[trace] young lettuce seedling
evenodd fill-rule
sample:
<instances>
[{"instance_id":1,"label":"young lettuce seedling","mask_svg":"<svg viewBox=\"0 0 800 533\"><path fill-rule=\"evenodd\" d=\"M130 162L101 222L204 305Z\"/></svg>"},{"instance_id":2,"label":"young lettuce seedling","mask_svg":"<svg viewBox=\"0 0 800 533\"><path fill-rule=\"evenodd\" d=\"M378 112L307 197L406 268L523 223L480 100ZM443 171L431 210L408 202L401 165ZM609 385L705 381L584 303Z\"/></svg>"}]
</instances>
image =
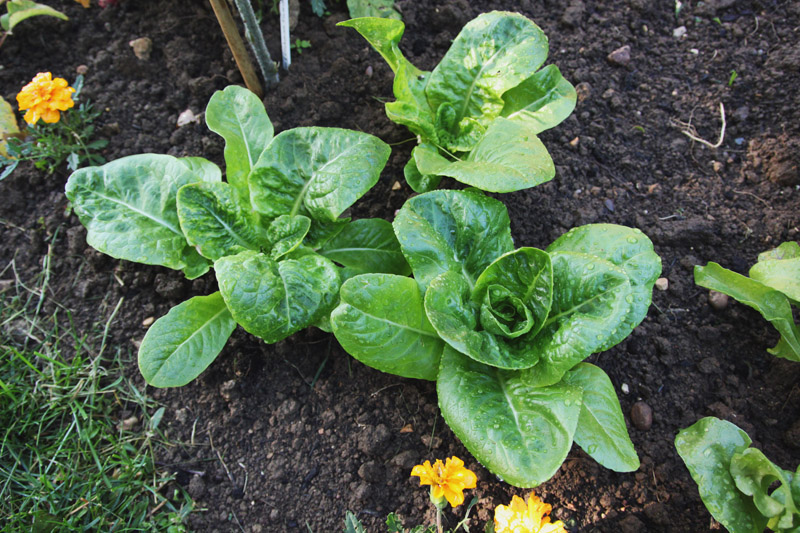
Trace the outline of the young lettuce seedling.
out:
<instances>
[{"instance_id":1,"label":"young lettuce seedling","mask_svg":"<svg viewBox=\"0 0 800 533\"><path fill-rule=\"evenodd\" d=\"M645 318L662 265L649 239L639 230L608 224L589 225L572 229L544 250L528 247L514 249L507 212L503 204L476 191L437 190L407 200L392 225L414 277L374 273L355 276L342 285L339 304L331 314L332 329L343 348L368 366L405 377L436 380L441 415L477 460L512 485L531 488L549 479L564 461L574 441L601 464L617 471L633 471L639 466L612 383L601 369L582 360L619 343Z\"/></svg>"},{"instance_id":2,"label":"young lettuce seedling","mask_svg":"<svg viewBox=\"0 0 800 533\"><path fill-rule=\"evenodd\" d=\"M540 28L521 14L496 11L480 15L463 28L444 57L432 72L421 71L404 57L398 45L405 28L403 21L368 17L349 20L339 24L356 29L385 59L395 74L393 89L396 100L386 104L386 113L392 121L407 126L419 140L403 173L413 191L424 192L436 188L443 175L474 187L491 192L509 192L531 187L552 179L555 173L553 161L537 135L542 131L554 127L570 115L576 104L576 91L553 64L540 70L548 54L548 40Z\"/></svg>"},{"instance_id":3,"label":"young lettuce seedling","mask_svg":"<svg viewBox=\"0 0 800 533\"><path fill-rule=\"evenodd\" d=\"M147 154L126 157L99 167L84 168L70 175L65 191L78 217L88 230L87 242L101 252L122 259L181 270L192 280L214 268L220 290L208 296L196 296L178 305L150 327L139 349L139 367L147 382L157 387L182 386L198 376L219 354L237 323L249 332L272 344L310 325L324 326L338 298L341 279L365 272L409 273L390 223L375 218L351 222L340 215L377 182L391 149L378 138L364 133L334 128L295 128L273 136L273 127L260 100L248 90L233 86L213 95L205 112L208 128L225 138L226 181L222 181L220 168L203 158Z\"/></svg>"},{"instance_id":4,"label":"young lettuce seedling","mask_svg":"<svg viewBox=\"0 0 800 533\"><path fill-rule=\"evenodd\" d=\"M777 345L767 351L773 355L795 361L800 362L800 330L794 321L792 313L792 306L798 306L800 301L800 246L795 242L785 242L776 248L760 254L757 263L750 269L748 277L726 269L712 262L704 267L696 266L694 272L695 283L703 287L723 293L756 310L777 329L781 336Z\"/></svg>"},{"instance_id":5,"label":"young lettuce seedling","mask_svg":"<svg viewBox=\"0 0 800 533\"><path fill-rule=\"evenodd\" d=\"M773 463L758 449L750 447L752 441L745 432L732 423L712 417L707 417L680 431L675 440L676 448L698 486L701 499L713 517L732 533L762 533L766 527L773 531L790 533L800 530L800 466L795 473L784 470ZM775 482L779 484L771 489Z\"/></svg>"}]
</instances>

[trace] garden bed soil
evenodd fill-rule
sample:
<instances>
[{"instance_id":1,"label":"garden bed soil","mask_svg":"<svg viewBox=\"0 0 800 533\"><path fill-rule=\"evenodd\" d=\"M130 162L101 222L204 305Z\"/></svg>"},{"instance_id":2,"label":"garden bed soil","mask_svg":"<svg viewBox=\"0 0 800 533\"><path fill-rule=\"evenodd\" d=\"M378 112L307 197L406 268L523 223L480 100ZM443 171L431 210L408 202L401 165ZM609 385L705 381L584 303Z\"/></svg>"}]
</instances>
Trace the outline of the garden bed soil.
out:
<instances>
[{"instance_id":1,"label":"garden bed soil","mask_svg":"<svg viewBox=\"0 0 800 533\"><path fill-rule=\"evenodd\" d=\"M798 237L800 113L800 3L789 1L714 0L685 2L677 17L672 3L640 0L398 1L407 27L401 47L413 64L431 70L464 24L482 12L495 9L516 10L535 20L550 38L550 62L578 87L579 103L571 118L541 136L557 165L556 179L533 189L498 196L508 205L516 245L543 247L573 226L604 221L638 227L652 239L670 286L655 292L649 315L625 342L589 360L606 370L617 390L642 467L634 473L615 473L600 466L575 446L556 475L536 490L573 532L697 532L721 530L702 505L696 487L672 445L677 431L710 414L736 423L779 466L794 470L800 460L800 365L767 354L778 335L756 312L733 301L720 310L709 306L708 291L693 284L692 267L712 260L744 274L761 251ZM270 346L238 329L216 362L190 386L146 392L168 408L161 426L174 445L158 459L196 501L187 525L192 531L341 531L346 509L357 513L369 531L382 531L386 514L396 510L408 526L433 519L427 493L409 474L414 463L457 455L479 475L470 529L481 532L494 507L528 491L508 486L483 468L455 438L439 414L434 384L383 374L350 358L331 335L312 329ZM56 2L71 18L66 22L41 17L24 22L0 49L0 92L9 101L40 70L73 79L78 69L86 71L83 95L105 111L98 121L99 134L110 141L103 154L108 160L142 152L203 156L223 166L223 142L200 121L178 128L177 117L188 108L200 116L213 91L242 82L208 3L202 0L122 1L118 7L85 9L71 2ZM70 311L79 331L88 332L107 321L118 302L124 300L110 327L110 341L130 359L130 374L144 388L134 357L149 318L161 316L187 297L215 291L214 273L188 282L180 272L114 260L87 248L84 231L63 195L67 169L47 176L25 163L0 185L0 259L26 282L49 269L48 297ZM293 37L311 42L264 100L277 132L297 126L334 126L370 132L393 144L393 155L377 186L352 209L352 216L390 219L412 193L401 176L412 145L408 131L386 119L382 103L391 99L392 72L358 34L335 24L347 18L343 2L328 2L330 13L319 19L304 1ZM715 144L720 130L719 103L725 104L727 122L723 144L714 150L683 135L679 122L692 122L700 136ZM652 407L652 427L640 430L629 416L636 401ZM278 54L277 15L267 14L263 24L271 52ZM136 58L129 42L145 36L153 41L149 59ZM631 47L628 63L609 61L608 55L623 46ZM464 508L445 514L452 527Z\"/></svg>"}]
</instances>

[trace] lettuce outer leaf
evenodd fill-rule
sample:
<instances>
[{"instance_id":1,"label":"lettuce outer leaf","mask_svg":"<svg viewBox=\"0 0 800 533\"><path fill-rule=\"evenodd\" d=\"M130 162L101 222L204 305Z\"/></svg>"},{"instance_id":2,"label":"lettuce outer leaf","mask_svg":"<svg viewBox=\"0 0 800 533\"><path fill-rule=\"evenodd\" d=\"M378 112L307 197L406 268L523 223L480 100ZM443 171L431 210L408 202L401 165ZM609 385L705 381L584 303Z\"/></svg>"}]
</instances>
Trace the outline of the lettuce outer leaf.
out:
<instances>
[{"instance_id":1,"label":"lettuce outer leaf","mask_svg":"<svg viewBox=\"0 0 800 533\"><path fill-rule=\"evenodd\" d=\"M571 229L547 247L547 252L568 251L586 253L599 257L623 269L629 278L632 291L632 301L624 321L602 346L598 351L606 351L623 340L640 324L647 314L652 298L653 285L661 273L661 258L655 253L653 245L649 238L638 229L612 224L591 224Z\"/></svg>"},{"instance_id":2,"label":"lettuce outer leaf","mask_svg":"<svg viewBox=\"0 0 800 533\"><path fill-rule=\"evenodd\" d=\"M437 386L440 410L445 421L474 457L493 473L506 482L518 487L534 487L546 481L555 474L570 450L580 414L582 392L580 388L561 383L546 387L532 387L525 383L518 372L500 370L480 363L447 346L443 353Z\"/></svg>"},{"instance_id":3,"label":"lettuce outer leaf","mask_svg":"<svg viewBox=\"0 0 800 533\"><path fill-rule=\"evenodd\" d=\"M72 174L67 182L65 192L81 222L87 229L87 243L99 251L119 259L183 270L186 276L192 279L208 271L210 265L187 241L181 229L177 208L177 193L182 186L214 177L207 173L195 174L184 162L171 156L154 154L143 154L121 158L101 166L80 169Z\"/></svg>"},{"instance_id":4,"label":"lettuce outer leaf","mask_svg":"<svg viewBox=\"0 0 800 533\"><path fill-rule=\"evenodd\" d=\"M628 433L621 407L613 385L604 371L598 367L588 363L580 363L565 374L563 382L583 389L582 405L578 423L574 437L575 442L590 456L605 467L618 472L631 472L639 469L640 463Z\"/></svg>"},{"instance_id":5,"label":"lettuce outer leaf","mask_svg":"<svg viewBox=\"0 0 800 533\"><path fill-rule=\"evenodd\" d=\"M343 230L317 250L318 253L350 269L353 274L376 273L384 273L402 275L408 275L411 271L403 255L390 222L382 219L361 219L349 223Z\"/></svg>"},{"instance_id":6,"label":"lettuce outer leaf","mask_svg":"<svg viewBox=\"0 0 800 533\"><path fill-rule=\"evenodd\" d=\"M201 374L217 358L236 326L236 324L218 291L208 296L196 296L174 307L164 316L158 319L148 330L140 346L138 357L138 365L141 373L149 385L157 387L177 387L185 385Z\"/></svg>"},{"instance_id":7,"label":"lettuce outer leaf","mask_svg":"<svg viewBox=\"0 0 800 533\"><path fill-rule=\"evenodd\" d=\"M484 190L494 192L512 192L532 187L551 180L555 175L555 166L546 148L533 131L525 124L498 117L493 121L465 159L455 161L439 169L437 174L453 178L462 183Z\"/></svg>"},{"instance_id":8,"label":"lettuce outer leaf","mask_svg":"<svg viewBox=\"0 0 800 533\"><path fill-rule=\"evenodd\" d=\"M553 65L548 65L529 78L503 94L504 105L500 115L513 121L523 124L536 134L556 126L568 117L574 110L577 100L577 94L571 83L563 78L557 66Z\"/></svg>"},{"instance_id":9,"label":"lettuce outer leaf","mask_svg":"<svg viewBox=\"0 0 800 533\"><path fill-rule=\"evenodd\" d=\"M732 423L712 417L705 417L689 427L679 431L675 441L675 446L697 485L702 500L713 517L732 533L762 533L767 524L767 519L762 516L751 499L737 489L731 471L731 461L734 455L747 449L752 442L747 434Z\"/></svg>"},{"instance_id":10,"label":"lettuce outer leaf","mask_svg":"<svg viewBox=\"0 0 800 533\"><path fill-rule=\"evenodd\" d=\"M775 249L759 254L758 261L749 271L749 277L786 295L794 305L799 305L800 299L800 246L795 242L784 242Z\"/></svg>"},{"instance_id":11,"label":"lettuce outer leaf","mask_svg":"<svg viewBox=\"0 0 800 533\"><path fill-rule=\"evenodd\" d=\"M306 127L285 131L276 136L260 157L250 176L250 197L255 210L270 219L283 215L308 215L311 219L326 222L335 222L343 211L348 208L377 182L390 154L390 147L376 137L365 133L336 128Z\"/></svg>"},{"instance_id":12,"label":"lettuce outer leaf","mask_svg":"<svg viewBox=\"0 0 800 533\"><path fill-rule=\"evenodd\" d=\"M316 254L310 254L297 259L288 259L278 262L264 254L252 251L245 251L236 255L224 257L216 261L214 266L221 294L233 317L245 330L269 343L277 342L313 323L329 312L336 303L340 282L338 270L330 260Z\"/></svg>"},{"instance_id":13,"label":"lettuce outer leaf","mask_svg":"<svg viewBox=\"0 0 800 533\"><path fill-rule=\"evenodd\" d=\"M774 355L796 361L800 361L800 331L794 322L791 307L787 298L784 294L767 286L760 282L726 269L711 261L706 267L696 266L694 270L694 278L697 285L726 294L743 304L753 308L775 327L781 335L779 343L768 351Z\"/></svg>"},{"instance_id":14,"label":"lettuce outer leaf","mask_svg":"<svg viewBox=\"0 0 800 533\"><path fill-rule=\"evenodd\" d=\"M388 274L363 274L350 279L343 283L340 294L341 302L331 314L331 324L335 336L345 350L363 363L376 369L405 377L435 381L444 344L430 324L425 314L422 295L416 282L411 278Z\"/></svg>"},{"instance_id":15,"label":"lettuce outer leaf","mask_svg":"<svg viewBox=\"0 0 800 533\"><path fill-rule=\"evenodd\" d=\"M510 232L510 223L505 206L497 200L483 196L479 192L440 190L423 194L409 199L399 211L393 225L401 248L418 282L424 290L434 278L447 271L453 271L463 275L471 287L489 264L505 253L514 250Z\"/></svg>"}]
</instances>

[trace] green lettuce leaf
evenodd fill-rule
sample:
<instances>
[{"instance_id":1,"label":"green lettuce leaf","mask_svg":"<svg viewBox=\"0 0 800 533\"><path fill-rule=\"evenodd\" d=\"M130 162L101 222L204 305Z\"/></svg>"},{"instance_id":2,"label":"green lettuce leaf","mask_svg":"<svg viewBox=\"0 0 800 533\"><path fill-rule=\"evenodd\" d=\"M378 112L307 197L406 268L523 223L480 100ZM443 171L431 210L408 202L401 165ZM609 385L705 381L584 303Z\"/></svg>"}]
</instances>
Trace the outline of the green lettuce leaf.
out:
<instances>
[{"instance_id":1,"label":"green lettuce leaf","mask_svg":"<svg viewBox=\"0 0 800 533\"><path fill-rule=\"evenodd\" d=\"M158 319L148 330L140 346L138 357L138 365L141 373L149 385L157 387L177 387L185 385L201 374L217 358L236 326L236 324L218 291L208 296L196 296L174 307L164 316Z\"/></svg>"},{"instance_id":2,"label":"green lettuce leaf","mask_svg":"<svg viewBox=\"0 0 800 533\"><path fill-rule=\"evenodd\" d=\"M652 298L653 285L661 273L661 259L655 252L651 240L638 229L612 224L591 224L571 229L547 247L547 252L564 251L587 253L608 261L624 270L630 281L632 292L632 301L624 321L608 338L599 351L604 351L616 345L624 339L640 324L647 314Z\"/></svg>"},{"instance_id":3,"label":"green lettuce leaf","mask_svg":"<svg viewBox=\"0 0 800 533\"><path fill-rule=\"evenodd\" d=\"M438 168L438 175L451 177L462 183L484 190L494 192L511 192L535 186L550 180L555 176L555 167L551 158L543 144L527 125L498 117L491 124L466 158Z\"/></svg>"},{"instance_id":4,"label":"green lettuce leaf","mask_svg":"<svg viewBox=\"0 0 800 533\"><path fill-rule=\"evenodd\" d=\"M504 105L500 115L510 120L524 124L529 130L536 134L556 126L569 116L575 108L577 100L577 94L572 84L563 78L557 66L553 65L547 65L532 76L503 94Z\"/></svg>"},{"instance_id":5,"label":"green lettuce leaf","mask_svg":"<svg viewBox=\"0 0 800 533\"><path fill-rule=\"evenodd\" d=\"M583 389L582 405L574 440L585 452L606 468L619 472L631 472L639 469L640 463L628 433L618 398L610 379L602 369L587 363L580 363L564 375L564 383Z\"/></svg>"},{"instance_id":6,"label":"green lettuce leaf","mask_svg":"<svg viewBox=\"0 0 800 533\"><path fill-rule=\"evenodd\" d=\"M732 533L762 533L767 524L767 519L762 516L751 499L737 489L731 471L731 460L735 454L743 451L750 446L751 441L747 434L735 425L711 416L700 420L693 425L680 431L675 440L676 449L686 465L692 477L697 484L702 501L713 517Z\"/></svg>"},{"instance_id":7,"label":"green lettuce leaf","mask_svg":"<svg viewBox=\"0 0 800 533\"><path fill-rule=\"evenodd\" d=\"M257 251L267 243L265 232L249 211L243 210L236 196L235 190L228 183L200 183L188 184L180 188L177 195L177 209L181 227L189 244L196 247L201 254L212 261L228 255L233 255L248 249Z\"/></svg>"},{"instance_id":8,"label":"green lettuce leaf","mask_svg":"<svg viewBox=\"0 0 800 533\"><path fill-rule=\"evenodd\" d=\"M571 447L581 408L582 389L562 383L547 387L532 387L525 383L518 372L500 370L480 363L447 346L443 353L437 386L441 412L446 422L472 455L488 469L504 481L518 487L534 487L548 480L561 466Z\"/></svg>"},{"instance_id":9,"label":"green lettuce leaf","mask_svg":"<svg viewBox=\"0 0 800 533\"><path fill-rule=\"evenodd\" d=\"M269 343L277 342L317 321L335 305L340 283L337 267L329 260L316 254L307 255L297 259L289 259L278 262L266 255L251 251L245 251L236 255L223 257L215 262L214 266L221 294L233 317L244 329Z\"/></svg>"},{"instance_id":10,"label":"green lettuce leaf","mask_svg":"<svg viewBox=\"0 0 800 533\"><path fill-rule=\"evenodd\" d=\"M68 180L65 192L81 222L87 229L87 242L97 250L119 259L183 270L189 278L197 277L207 271L210 266L187 241L181 229L176 202L178 189L185 185L208 179L209 174L196 175L187 165L176 158L166 155L144 154L125 157L98 167L87 167L74 172Z\"/></svg>"},{"instance_id":11,"label":"green lettuce leaf","mask_svg":"<svg viewBox=\"0 0 800 533\"><path fill-rule=\"evenodd\" d=\"M387 221L382 219L361 219L349 223L343 230L317 250L318 253L349 269L352 274L375 273L383 273L403 275L410 275L410 269L403 255L391 224Z\"/></svg>"},{"instance_id":12,"label":"green lettuce leaf","mask_svg":"<svg viewBox=\"0 0 800 533\"><path fill-rule=\"evenodd\" d=\"M794 322L790 303L784 294L767 286L760 282L726 269L715 263L711 262L704 267L696 266L694 270L694 278L697 285L726 294L734 298L741 303L753 308L775 327L782 336L779 342L774 348L767 350L774 355L796 361L800 361L800 331Z\"/></svg>"},{"instance_id":13,"label":"green lettuce leaf","mask_svg":"<svg viewBox=\"0 0 800 533\"><path fill-rule=\"evenodd\" d=\"M332 222L375 184L389 157L390 148L378 138L365 133L335 128L308 127L292 129L277 135L260 157L250 177L250 196L255 210L269 218L275 218L281 215L307 215L313 220Z\"/></svg>"},{"instance_id":14,"label":"green lettuce leaf","mask_svg":"<svg viewBox=\"0 0 800 533\"><path fill-rule=\"evenodd\" d=\"M547 321L535 339L533 349L540 354L540 361L534 366L522 372L530 385L543 386L557 383L567 371L592 354L601 350L611 335L615 335L618 328L622 327L632 301L631 283L625 272L611 263L589 254L569 252L550 252L553 271L553 303Z\"/></svg>"},{"instance_id":15,"label":"green lettuce leaf","mask_svg":"<svg viewBox=\"0 0 800 533\"><path fill-rule=\"evenodd\" d=\"M759 254L758 262L749 270L749 277L784 294L797 306L800 301L800 246L795 242L785 242L775 249Z\"/></svg>"},{"instance_id":16,"label":"green lettuce leaf","mask_svg":"<svg viewBox=\"0 0 800 533\"><path fill-rule=\"evenodd\" d=\"M331 314L331 325L337 339L345 350L363 363L376 369L405 377L432 380L436 380L444 344L431 326L425 314L422 295L416 282L411 278L388 274L363 274L350 279L343 283L340 294L341 303Z\"/></svg>"},{"instance_id":17,"label":"green lettuce leaf","mask_svg":"<svg viewBox=\"0 0 800 533\"><path fill-rule=\"evenodd\" d=\"M311 225L310 218L300 215L282 215L272 221L267 231L267 236L270 242L271 249L270 254L273 260L277 260L285 255L290 253L299 247L308 233Z\"/></svg>"},{"instance_id":18,"label":"green lettuce leaf","mask_svg":"<svg viewBox=\"0 0 800 533\"><path fill-rule=\"evenodd\" d=\"M506 208L501 202L476 192L456 191L433 191L409 199L399 211L393 225L401 247L418 283L424 288L435 278L447 270L462 274L471 288L479 276L496 258L514 249L510 233L510 224Z\"/></svg>"},{"instance_id":19,"label":"green lettuce leaf","mask_svg":"<svg viewBox=\"0 0 800 533\"><path fill-rule=\"evenodd\" d=\"M248 182L248 176L262 153L273 138L274 131L273 126L260 99L250 91L238 86L233 85L213 94L206 108L206 122L209 129L223 137L225 141L224 157L225 157L227 181L235 188L243 205L250 205Z\"/></svg>"}]
</instances>

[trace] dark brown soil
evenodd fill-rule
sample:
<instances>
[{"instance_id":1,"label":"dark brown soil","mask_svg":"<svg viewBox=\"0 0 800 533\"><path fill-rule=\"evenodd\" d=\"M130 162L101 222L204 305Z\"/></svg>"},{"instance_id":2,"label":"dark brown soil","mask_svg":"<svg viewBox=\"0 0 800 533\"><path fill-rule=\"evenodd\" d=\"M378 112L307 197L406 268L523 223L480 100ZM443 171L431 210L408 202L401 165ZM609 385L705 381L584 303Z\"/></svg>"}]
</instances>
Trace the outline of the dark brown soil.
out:
<instances>
[{"instance_id":1,"label":"dark brown soil","mask_svg":"<svg viewBox=\"0 0 800 533\"><path fill-rule=\"evenodd\" d=\"M777 341L777 333L754 311L735 302L719 312L708 306L707 291L693 285L692 266L712 261L744 273L760 251L798 237L800 114L800 4L793 1L710 0L684 3L676 19L673 2L637 0L399 1L407 27L402 49L418 67L432 69L465 22L491 9L518 10L536 21L550 37L551 59L580 90L579 107L565 123L542 135L557 165L557 178L544 186L500 196L509 208L516 244L543 247L573 225L608 221L641 228L654 242L670 287L656 292L650 314L624 343L590 360L604 368L617 387L625 415L638 400L653 408L653 425L647 432L628 425L643 466L636 473L620 474L601 468L576 446L558 473L537 491L574 532L698 532L722 529L710 517L672 443L678 430L709 414L728 419L745 429L769 458L793 471L800 460L799 443L789 430L800 423L800 365L775 358L765 351ZM350 358L331 336L314 329L269 346L238 329L220 358L195 382L179 390L146 390L169 408L164 420L169 438L183 443L159 458L193 497L197 508L187 523L194 531L341 531L346 509L358 513L370 531L380 531L387 512L398 511L408 526L433 518L427 495L408 474L415 463L456 454L479 474L472 531L481 530L495 506L527 492L499 482L470 456L439 417L434 384L379 373ZM202 155L222 165L222 141L201 123L176 128L177 115L187 109L200 114L213 91L242 82L208 3L201 0L122 1L118 7L85 10L70 1L59 2L71 21L32 19L0 47L0 92L8 100L40 70L72 79L80 65L88 67L84 94L105 111L99 121L108 160L139 152ZM0 185L0 269L12 262L24 281L41 273L43 256L51 254L48 295L71 311L82 332L106 321L119 300L125 298L110 330L114 343L130 356L130 375L137 375L134 349L145 333L144 319L161 316L186 297L214 291L213 274L189 283L179 272L112 260L86 247L85 233L63 197L66 169L49 177L23 164ZM382 102L391 98L391 71L355 32L334 26L346 17L344 2L330 2L331 15L318 19L304 1L295 37L312 42L264 101L277 130L313 125L346 127L373 133L390 143L401 143L411 136L385 117ZM390 218L411 193L401 176L412 143L398 144L380 183L354 209L353 215ZM727 127L721 148L712 150L680 132L680 122L693 124L699 135L714 144L720 132L719 102L725 104ZM128 42L148 36L154 45L149 61L136 59ZM277 17L269 15L263 23L270 51L278 53ZM607 55L626 44L632 49L628 65L609 63ZM452 526L459 515L446 513ZM684 25L685 37L673 36Z\"/></svg>"}]
</instances>

